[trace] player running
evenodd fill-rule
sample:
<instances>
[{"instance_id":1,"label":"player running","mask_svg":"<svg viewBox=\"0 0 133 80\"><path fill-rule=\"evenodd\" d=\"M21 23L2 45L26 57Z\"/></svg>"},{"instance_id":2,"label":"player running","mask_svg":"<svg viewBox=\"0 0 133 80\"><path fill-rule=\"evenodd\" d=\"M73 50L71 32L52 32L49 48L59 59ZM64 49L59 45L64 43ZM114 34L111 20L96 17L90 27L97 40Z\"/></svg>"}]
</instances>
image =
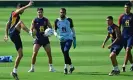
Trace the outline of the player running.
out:
<instances>
[{"instance_id":1,"label":"player running","mask_svg":"<svg viewBox=\"0 0 133 80\"><path fill-rule=\"evenodd\" d=\"M38 8L37 11L38 17L36 18L32 21L31 30L33 34L33 36L35 39L33 47L33 53L32 57L31 68L28 72L34 72L35 68L34 68L36 60L36 57L41 46L43 46L43 47L47 54L49 61L49 70L50 72L54 72L55 71L52 64L52 59L51 50L49 38L46 36L45 37L44 31L48 28L52 28L50 21L45 17L43 15L43 8Z\"/></svg>"},{"instance_id":2,"label":"player running","mask_svg":"<svg viewBox=\"0 0 133 80\"><path fill-rule=\"evenodd\" d=\"M130 3L126 3L124 7L125 9L125 13L124 13L119 17L119 21L118 22L120 28L122 25L122 31L123 43L126 53L124 63L122 67L122 71L125 72L126 71L125 68L129 59L129 62L130 60L131 66L130 70L133 71L133 61L131 51L133 44L133 13L130 12L132 4L129 2Z\"/></svg>"},{"instance_id":3,"label":"player running","mask_svg":"<svg viewBox=\"0 0 133 80\"><path fill-rule=\"evenodd\" d=\"M59 37L61 49L64 56L65 65L64 68L64 74L67 74L68 72L68 64L70 67L69 73L72 73L74 70L74 66L72 64L71 59L69 55L69 51L71 47L72 43L73 43L74 48L76 48L76 37L74 27L73 22L71 18L66 17L66 9L65 8L61 8L60 11L60 18L57 18L55 21L55 25L54 23L55 27L55 31L54 34L58 39Z\"/></svg>"},{"instance_id":4,"label":"player running","mask_svg":"<svg viewBox=\"0 0 133 80\"><path fill-rule=\"evenodd\" d=\"M10 18L6 25L6 30L4 40L7 41L8 39L8 33L11 40L14 44L18 53L18 55L16 59L13 71L11 73L13 77L17 80L19 80L18 77L17 73L17 69L19 65L21 58L22 60L23 54L23 49L22 42L20 36L20 32L21 28L28 33L29 33L29 30L20 19L20 15L24 12L24 10L31 6L33 3L31 0L28 5L24 6L22 4L18 4L17 7L18 8L14 11L12 11Z\"/></svg>"},{"instance_id":5,"label":"player running","mask_svg":"<svg viewBox=\"0 0 133 80\"><path fill-rule=\"evenodd\" d=\"M112 43L108 46L108 50L109 48L111 53L110 54L110 58L113 66L113 70L109 73L109 76L117 75L121 72L120 71L118 67L118 63L116 57L119 53L121 50L123 46L122 44L122 40L121 33L117 25L113 23L113 17L112 16L108 16L107 19L108 28L107 26L108 33L107 36L104 41L102 45L102 48L104 48L106 43L109 39L110 37L112 41Z\"/></svg>"}]
</instances>

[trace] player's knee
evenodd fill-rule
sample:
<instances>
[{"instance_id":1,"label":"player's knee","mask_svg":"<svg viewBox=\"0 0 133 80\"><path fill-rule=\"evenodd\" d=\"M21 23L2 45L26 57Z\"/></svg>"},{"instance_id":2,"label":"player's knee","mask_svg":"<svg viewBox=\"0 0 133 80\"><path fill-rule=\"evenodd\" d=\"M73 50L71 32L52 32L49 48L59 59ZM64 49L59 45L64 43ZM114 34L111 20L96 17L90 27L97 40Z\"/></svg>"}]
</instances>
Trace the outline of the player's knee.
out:
<instances>
[{"instance_id":1,"label":"player's knee","mask_svg":"<svg viewBox=\"0 0 133 80\"><path fill-rule=\"evenodd\" d=\"M126 47L126 53L130 54L131 50L132 49L128 47L127 49Z\"/></svg>"},{"instance_id":2,"label":"player's knee","mask_svg":"<svg viewBox=\"0 0 133 80\"><path fill-rule=\"evenodd\" d=\"M109 58L112 58L112 55L110 53Z\"/></svg>"},{"instance_id":3,"label":"player's knee","mask_svg":"<svg viewBox=\"0 0 133 80\"><path fill-rule=\"evenodd\" d=\"M113 52L108 56L111 58L115 57L116 56L114 52Z\"/></svg>"},{"instance_id":4,"label":"player's knee","mask_svg":"<svg viewBox=\"0 0 133 80\"><path fill-rule=\"evenodd\" d=\"M19 24L23 23L21 20L18 22Z\"/></svg>"},{"instance_id":5,"label":"player's knee","mask_svg":"<svg viewBox=\"0 0 133 80\"><path fill-rule=\"evenodd\" d=\"M51 54L51 50L49 49L45 51L48 53L46 54Z\"/></svg>"},{"instance_id":6,"label":"player's knee","mask_svg":"<svg viewBox=\"0 0 133 80\"><path fill-rule=\"evenodd\" d=\"M18 54L18 57L21 58L23 57L23 54Z\"/></svg>"},{"instance_id":7,"label":"player's knee","mask_svg":"<svg viewBox=\"0 0 133 80\"><path fill-rule=\"evenodd\" d=\"M33 52L33 56L37 56L37 53L39 52Z\"/></svg>"}]
</instances>

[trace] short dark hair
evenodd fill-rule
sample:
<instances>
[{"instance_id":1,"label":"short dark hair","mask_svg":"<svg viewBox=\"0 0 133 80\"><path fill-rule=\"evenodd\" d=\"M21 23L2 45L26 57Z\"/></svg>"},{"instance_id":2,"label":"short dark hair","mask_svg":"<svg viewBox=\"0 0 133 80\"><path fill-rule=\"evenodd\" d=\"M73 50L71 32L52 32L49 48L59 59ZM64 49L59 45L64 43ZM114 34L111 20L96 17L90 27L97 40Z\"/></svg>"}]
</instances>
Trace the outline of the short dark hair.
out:
<instances>
[{"instance_id":1,"label":"short dark hair","mask_svg":"<svg viewBox=\"0 0 133 80\"><path fill-rule=\"evenodd\" d=\"M66 9L64 8L59 9L62 10L66 12Z\"/></svg>"},{"instance_id":2,"label":"short dark hair","mask_svg":"<svg viewBox=\"0 0 133 80\"><path fill-rule=\"evenodd\" d=\"M108 16L107 19L113 20L113 17L112 16Z\"/></svg>"},{"instance_id":3,"label":"short dark hair","mask_svg":"<svg viewBox=\"0 0 133 80\"><path fill-rule=\"evenodd\" d=\"M37 8L37 11L41 10L42 12L43 10L43 8Z\"/></svg>"},{"instance_id":4,"label":"short dark hair","mask_svg":"<svg viewBox=\"0 0 133 80\"><path fill-rule=\"evenodd\" d=\"M24 6L23 4L19 3L17 4L17 8L20 8Z\"/></svg>"},{"instance_id":5,"label":"short dark hair","mask_svg":"<svg viewBox=\"0 0 133 80\"><path fill-rule=\"evenodd\" d=\"M132 3L131 2L127 2L126 4L125 2L125 6L132 7Z\"/></svg>"}]
</instances>

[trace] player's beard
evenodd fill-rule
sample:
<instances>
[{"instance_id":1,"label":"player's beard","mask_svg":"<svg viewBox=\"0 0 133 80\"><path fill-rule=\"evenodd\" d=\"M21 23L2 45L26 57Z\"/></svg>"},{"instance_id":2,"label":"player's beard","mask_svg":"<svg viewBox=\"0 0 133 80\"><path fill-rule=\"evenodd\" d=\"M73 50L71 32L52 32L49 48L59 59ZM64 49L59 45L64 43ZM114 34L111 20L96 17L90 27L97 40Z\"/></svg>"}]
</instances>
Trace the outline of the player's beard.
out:
<instances>
[{"instance_id":1,"label":"player's beard","mask_svg":"<svg viewBox=\"0 0 133 80\"><path fill-rule=\"evenodd\" d=\"M63 19L67 16L64 15L59 16Z\"/></svg>"}]
</instances>

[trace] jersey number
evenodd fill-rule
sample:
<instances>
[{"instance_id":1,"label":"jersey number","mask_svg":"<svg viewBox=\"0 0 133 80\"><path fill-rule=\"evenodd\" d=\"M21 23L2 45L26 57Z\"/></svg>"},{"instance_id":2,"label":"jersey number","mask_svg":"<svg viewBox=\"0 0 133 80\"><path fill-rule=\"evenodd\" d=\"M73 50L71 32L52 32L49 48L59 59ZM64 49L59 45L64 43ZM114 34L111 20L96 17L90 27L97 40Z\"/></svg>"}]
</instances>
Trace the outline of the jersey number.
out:
<instances>
[{"instance_id":1,"label":"jersey number","mask_svg":"<svg viewBox=\"0 0 133 80\"><path fill-rule=\"evenodd\" d=\"M125 26L128 27L129 27L129 20L126 20L125 22Z\"/></svg>"},{"instance_id":2,"label":"jersey number","mask_svg":"<svg viewBox=\"0 0 133 80\"><path fill-rule=\"evenodd\" d=\"M111 33L110 35L111 39L113 36Z\"/></svg>"},{"instance_id":3,"label":"jersey number","mask_svg":"<svg viewBox=\"0 0 133 80\"><path fill-rule=\"evenodd\" d=\"M66 32L66 28L64 27L62 27L62 31L63 33Z\"/></svg>"},{"instance_id":4,"label":"jersey number","mask_svg":"<svg viewBox=\"0 0 133 80\"><path fill-rule=\"evenodd\" d=\"M40 32L44 32L44 26L40 26Z\"/></svg>"}]
</instances>

